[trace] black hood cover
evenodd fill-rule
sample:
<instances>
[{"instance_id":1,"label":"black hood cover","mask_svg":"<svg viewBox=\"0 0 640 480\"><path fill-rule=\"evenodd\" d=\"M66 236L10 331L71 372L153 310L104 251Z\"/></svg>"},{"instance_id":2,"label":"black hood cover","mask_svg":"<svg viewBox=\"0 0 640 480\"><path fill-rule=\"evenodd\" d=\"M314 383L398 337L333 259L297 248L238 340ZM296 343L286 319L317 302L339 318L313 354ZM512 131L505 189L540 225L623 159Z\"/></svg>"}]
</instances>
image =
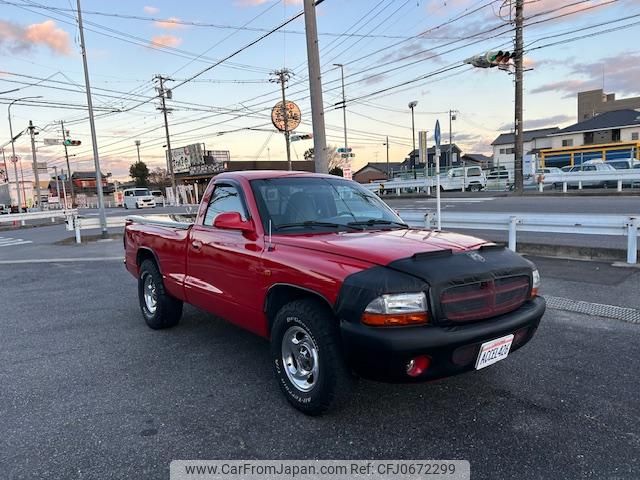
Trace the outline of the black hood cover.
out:
<instances>
[{"instance_id":1,"label":"black hood cover","mask_svg":"<svg viewBox=\"0 0 640 480\"><path fill-rule=\"evenodd\" d=\"M343 319L349 321L358 321L368 304L381 294L428 291L431 312L437 319L440 315L437 300L445 289L455 286L472 283L489 281L508 276L525 275L529 277L531 285L533 264L519 255L501 245L488 245L476 250L457 253L447 250L424 254L420 253L407 258L394 261L383 267L377 266L351 275L344 280L336 305L336 313Z\"/></svg>"}]
</instances>

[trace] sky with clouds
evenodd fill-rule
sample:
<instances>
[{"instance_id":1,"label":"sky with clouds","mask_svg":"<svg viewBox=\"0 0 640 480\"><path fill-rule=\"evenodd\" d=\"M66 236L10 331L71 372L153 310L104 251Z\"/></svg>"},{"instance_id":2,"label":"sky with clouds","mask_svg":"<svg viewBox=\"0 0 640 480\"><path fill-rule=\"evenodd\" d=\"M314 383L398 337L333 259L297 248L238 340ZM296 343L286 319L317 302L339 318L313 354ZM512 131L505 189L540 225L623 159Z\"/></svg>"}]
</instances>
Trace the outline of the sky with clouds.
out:
<instances>
[{"instance_id":1,"label":"sky with clouds","mask_svg":"<svg viewBox=\"0 0 640 480\"><path fill-rule=\"evenodd\" d=\"M116 1L83 0L82 5L102 170L126 179L129 165L136 160L135 140L141 140L141 158L151 166L164 166L164 129L152 80L156 73L171 77L174 88L170 121L172 147L204 142L207 149L230 149L232 160L285 159L284 138L270 126L270 109L280 98L278 85L269 81L274 70L286 67L294 71L286 93L303 111L298 133L312 132L303 17L189 82L182 83L301 11L302 0ZM325 0L318 8L318 25L328 143L342 145L342 112L334 106L341 100L340 69L333 64L344 64L349 142L356 154L353 167L386 159L385 137L389 136L391 161L402 161L411 149L411 119L407 104L416 99L416 130L432 130L437 118L443 125L443 137L448 138L448 109L459 111L453 126L454 141L466 152L487 153L498 132L511 129L513 120L513 76L496 69L484 70L460 65L471 55L494 49L509 49L513 36L508 0ZM529 0L525 2L525 129L575 123L577 91L603 87L619 97L640 95L640 55L635 47L640 27L640 0ZM16 97L41 96L11 108L15 133L24 129L30 119L43 130L38 140L60 137L59 120L65 121L72 137L83 144L70 150L74 170L92 170L91 138L86 117L83 74L73 1L59 0L0 0L0 109ZM38 159L63 168L63 147L38 145ZM15 145L26 166L30 158L30 146L25 135ZM312 141L293 142L292 157L301 159ZM0 122L0 145L10 139L7 120Z\"/></svg>"}]
</instances>

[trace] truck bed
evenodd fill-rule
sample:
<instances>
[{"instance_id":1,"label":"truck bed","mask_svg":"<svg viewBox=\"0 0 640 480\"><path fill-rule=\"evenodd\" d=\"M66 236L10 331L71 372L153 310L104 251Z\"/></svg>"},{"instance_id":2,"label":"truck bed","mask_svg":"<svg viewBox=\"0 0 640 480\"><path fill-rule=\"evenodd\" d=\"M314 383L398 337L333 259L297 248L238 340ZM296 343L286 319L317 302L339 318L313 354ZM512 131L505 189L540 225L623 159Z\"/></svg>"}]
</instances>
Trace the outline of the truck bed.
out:
<instances>
[{"instance_id":1,"label":"truck bed","mask_svg":"<svg viewBox=\"0 0 640 480\"><path fill-rule=\"evenodd\" d=\"M196 214L158 214L145 216L135 215L127 216L126 220L128 224L129 222L144 225L149 225L186 230L195 223Z\"/></svg>"},{"instance_id":2,"label":"truck bed","mask_svg":"<svg viewBox=\"0 0 640 480\"><path fill-rule=\"evenodd\" d=\"M158 214L160 215L140 216L127 216L124 238L126 267L132 273L137 276L141 260L139 256L142 252L154 256L160 268L166 288L170 294L179 299L184 299L184 287L187 247L189 232L195 221L195 214Z\"/></svg>"}]
</instances>

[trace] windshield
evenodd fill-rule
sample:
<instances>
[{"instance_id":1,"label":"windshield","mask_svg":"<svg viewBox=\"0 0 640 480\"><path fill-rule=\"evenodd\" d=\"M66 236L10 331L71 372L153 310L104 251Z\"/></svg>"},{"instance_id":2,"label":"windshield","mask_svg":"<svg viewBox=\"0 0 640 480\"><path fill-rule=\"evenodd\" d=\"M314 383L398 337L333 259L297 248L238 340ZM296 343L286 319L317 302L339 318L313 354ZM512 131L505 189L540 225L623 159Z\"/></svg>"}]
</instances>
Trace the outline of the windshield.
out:
<instances>
[{"instance_id":1,"label":"windshield","mask_svg":"<svg viewBox=\"0 0 640 480\"><path fill-rule=\"evenodd\" d=\"M149 190L145 189L137 189L132 191L132 195L135 196L149 196L150 194Z\"/></svg>"},{"instance_id":2,"label":"windshield","mask_svg":"<svg viewBox=\"0 0 640 480\"><path fill-rule=\"evenodd\" d=\"M265 230L269 231L269 219L273 233L290 233L313 232L342 229L355 230L389 228L407 228L401 219L383 202L375 195L356 183L339 178L296 177L251 180L251 186L258 206Z\"/></svg>"}]
</instances>

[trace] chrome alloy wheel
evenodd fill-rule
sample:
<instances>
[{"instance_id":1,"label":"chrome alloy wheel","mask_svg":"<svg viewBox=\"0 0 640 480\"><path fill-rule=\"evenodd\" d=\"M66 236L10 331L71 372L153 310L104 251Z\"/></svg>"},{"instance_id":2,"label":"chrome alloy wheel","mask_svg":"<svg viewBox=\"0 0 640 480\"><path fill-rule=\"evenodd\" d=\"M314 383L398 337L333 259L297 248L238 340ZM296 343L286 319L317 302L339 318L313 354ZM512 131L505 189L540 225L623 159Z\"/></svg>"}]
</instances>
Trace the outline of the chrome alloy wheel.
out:
<instances>
[{"instance_id":1,"label":"chrome alloy wheel","mask_svg":"<svg viewBox=\"0 0 640 480\"><path fill-rule=\"evenodd\" d=\"M302 328L298 326L292 326L285 333L282 340L281 350L282 354L282 362L288 378L295 387L302 392L308 392L313 389L318 380L319 365L318 362L318 348L310 335Z\"/></svg>"},{"instance_id":2,"label":"chrome alloy wheel","mask_svg":"<svg viewBox=\"0 0 640 480\"><path fill-rule=\"evenodd\" d=\"M156 286L151 275L147 274L144 276L143 289L143 294L145 306L150 315L154 315L156 311L157 307L157 293Z\"/></svg>"}]
</instances>

